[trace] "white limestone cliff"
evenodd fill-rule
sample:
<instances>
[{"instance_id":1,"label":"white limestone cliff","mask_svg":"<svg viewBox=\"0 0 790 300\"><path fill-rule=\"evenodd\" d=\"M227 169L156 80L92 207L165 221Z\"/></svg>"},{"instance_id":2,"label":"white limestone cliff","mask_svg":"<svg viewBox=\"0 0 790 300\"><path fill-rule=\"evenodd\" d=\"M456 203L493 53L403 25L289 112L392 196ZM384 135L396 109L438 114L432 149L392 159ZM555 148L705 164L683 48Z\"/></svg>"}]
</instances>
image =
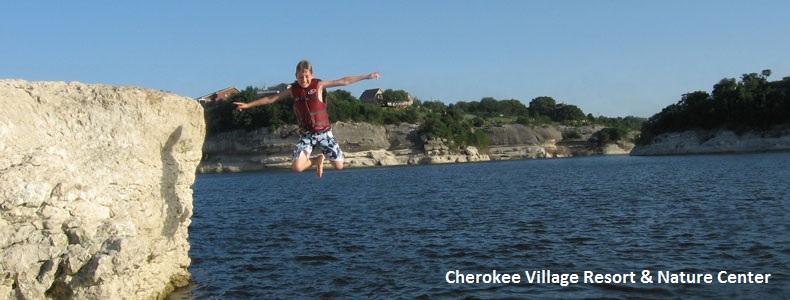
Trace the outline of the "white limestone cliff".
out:
<instances>
[{"instance_id":1,"label":"white limestone cliff","mask_svg":"<svg viewBox=\"0 0 790 300\"><path fill-rule=\"evenodd\" d=\"M0 80L0 179L0 299L161 299L175 287L187 284L190 277L187 232L192 214L192 189L196 168L200 161L205 133L203 110L194 100L144 88L57 82L29 82L21 80Z\"/></svg>"},{"instance_id":2,"label":"white limestone cliff","mask_svg":"<svg viewBox=\"0 0 790 300\"><path fill-rule=\"evenodd\" d=\"M688 131L662 134L655 138L650 144L636 146L629 155L638 156L668 155L702 154L725 153L765 152L774 151L790 151L790 129L785 125L766 132L747 132L739 135L729 130L723 130Z\"/></svg>"}]
</instances>

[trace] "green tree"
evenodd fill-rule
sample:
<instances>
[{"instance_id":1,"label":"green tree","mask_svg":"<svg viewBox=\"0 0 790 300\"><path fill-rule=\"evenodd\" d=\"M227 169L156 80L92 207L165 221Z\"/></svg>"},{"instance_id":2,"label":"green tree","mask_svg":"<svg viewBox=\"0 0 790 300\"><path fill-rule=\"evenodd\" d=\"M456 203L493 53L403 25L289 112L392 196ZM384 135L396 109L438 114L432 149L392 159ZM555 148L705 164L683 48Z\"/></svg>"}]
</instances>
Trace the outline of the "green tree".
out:
<instances>
[{"instance_id":1,"label":"green tree","mask_svg":"<svg viewBox=\"0 0 790 300\"><path fill-rule=\"evenodd\" d=\"M363 118L360 121L366 122L379 125L384 124L383 113L382 108L376 104L371 104L367 103L360 106L360 114Z\"/></svg>"},{"instance_id":2,"label":"green tree","mask_svg":"<svg viewBox=\"0 0 790 300\"><path fill-rule=\"evenodd\" d=\"M641 129L642 125L647 119L642 117L628 116L624 118L622 117L616 117L612 118L608 117L600 116L596 118L589 114L588 115L588 120L590 120L596 124L601 125L608 127L616 127L623 128L629 130L637 131Z\"/></svg>"},{"instance_id":3,"label":"green tree","mask_svg":"<svg viewBox=\"0 0 790 300\"><path fill-rule=\"evenodd\" d=\"M408 93L402 90L397 90L387 89L385 90L384 90L382 95L385 102L388 103L399 103L408 101L409 97Z\"/></svg>"},{"instance_id":4,"label":"green tree","mask_svg":"<svg viewBox=\"0 0 790 300\"><path fill-rule=\"evenodd\" d=\"M296 124L295 116L292 111L293 103L293 98L288 98L268 105L258 106L242 111L235 110L235 105L233 105L233 129L239 129L252 130L263 127L278 127L287 124ZM243 102L248 103L260 98L257 88L249 86L240 93L232 95L226 102L232 104L234 102Z\"/></svg>"},{"instance_id":5,"label":"green tree","mask_svg":"<svg viewBox=\"0 0 790 300\"><path fill-rule=\"evenodd\" d=\"M551 116L556 106L556 102L553 98L545 96L541 96L533 99L529 104L529 111L531 116L536 117L541 115L544 116Z\"/></svg>"},{"instance_id":6,"label":"green tree","mask_svg":"<svg viewBox=\"0 0 790 300\"><path fill-rule=\"evenodd\" d=\"M499 111L498 107L499 105L498 101L491 97L487 97L480 100L478 107L477 112L485 116L493 116L497 115Z\"/></svg>"},{"instance_id":7,"label":"green tree","mask_svg":"<svg viewBox=\"0 0 790 300\"><path fill-rule=\"evenodd\" d=\"M384 124L416 123L419 121L419 113L417 108L411 107L404 108L393 108L383 109L383 120Z\"/></svg>"},{"instance_id":8,"label":"green tree","mask_svg":"<svg viewBox=\"0 0 790 300\"><path fill-rule=\"evenodd\" d=\"M738 97L738 85L736 79L732 78L724 78L713 86L712 97L714 100L714 105L713 109L715 114L715 118L726 123L733 123L737 114L735 107Z\"/></svg>"},{"instance_id":9,"label":"green tree","mask_svg":"<svg viewBox=\"0 0 790 300\"><path fill-rule=\"evenodd\" d=\"M347 122L363 118L360 116L361 104L359 100L352 96L350 92L343 90L335 90L328 93L328 99L327 103L330 120Z\"/></svg>"},{"instance_id":10,"label":"green tree","mask_svg":"<svg viewBox=\"0 0 790 300\"><path fill-rule=\"evenodd\" d=\"M223 132L233 130L233 125L235 105L228 102L225 102L209 107L204 110L204 114L207 128L207 135L212 135Z\"/></svg>"},{"instance_id":11,"label":"green tree","mask_svg":"<svg viewBox=\"0 0 790 300\"><path fill-rule=\"evenodd\" d=\"M627 140L628 138L628 131L623 128L613 128L605 128L599 131L595 132L592 136L591 140L596 146L601 147L607 144L616 143Z\"/></svg>"},{"instance_id":12,"label":"green tree","mask_svg":"<svg viewBox=\"0 0 790 300\"><path fill-rule=\"evenodd\" d=\"M754 73L743 74L739 82L731 78L723 79L713 86L712 94L700 91L684 94L681 100L676 103L666 107L643 123L641 130L641 135L637 142L641 144L647 144L656 136L662 133L682 131L696 129L706 129L725 128L739 132L750 130L766 130L776 125L790 123L790 111L787 104L790 99L788 95L789 85L785 80L776 82L769 82L767 78L771 75L771 70L763 70L760 74Z\"/></svg>"},{"instance_id":13,"label":"green tree","mask_svg":"<svg viewBox=\"0 0 790 300\"><path fill-rule=\"evenodd\" d=\"M419 131L431 138L451 138L451 133L446 124L442 119L442 116L437 113L431 112L426 115L421 124L419 128Z\"/></svg>"},{"instance_id":14,"label":"green tree","mask_svg":"<svg viewBox=\"0 0 790 300\"><path fill-rule=\"evenodd\" d=\"M586 116L582 110L576 106L572 105L560 104L555 107L550 113L551 120L558 122L579 121L586 120Z\"/></svg>"},{"instance_id":15,"label":"green tree","mask_svg":"<svg viewBox=\"0 0 790 300\"><path fill-rule=\"evenodd\" d=\"M507 116L529 116L529 110L521 101L514 99L508 100L503 100L499 102L498 109L498 113Z\"/></svg>"},{"instance_id":16,"label":"green tree","mask_svg":"<svg viewBox=\"0 0 790 300\"><path fill-rule=\"evenodd\" d=\"M429 112L430 112L436 113L440 115L445 114L448 108L443 102L439 101L428 101L430 102L426 102L422 103L422 107L425 109Z\"/></svg>"}]
</instances>

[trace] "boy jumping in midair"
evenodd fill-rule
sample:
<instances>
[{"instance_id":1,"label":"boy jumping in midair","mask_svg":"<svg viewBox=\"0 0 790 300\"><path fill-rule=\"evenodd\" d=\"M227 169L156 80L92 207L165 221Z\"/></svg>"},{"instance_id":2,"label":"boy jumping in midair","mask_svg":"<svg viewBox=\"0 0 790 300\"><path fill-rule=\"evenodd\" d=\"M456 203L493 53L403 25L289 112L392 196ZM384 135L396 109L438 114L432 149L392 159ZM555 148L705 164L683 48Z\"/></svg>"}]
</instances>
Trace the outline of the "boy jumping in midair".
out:
<instances>
[{"instance_id":1,"label":"boy jumping in midair","mask_svg":"<svg viewBox=\"0 0 790 300\"><path fill-rule=\"evenodd\" d=\"M325 155L337 171L343 169L343 153L333 136L327 110L327 104L322 91L327 88L343 86L367 79L380 79L379 71L367 75L349 76L337 80L323 81L313 77L312 65L306 60L301 60L296 67L296 80L287 91L274 95L260 98L249 103L239 102L233 102L240 111L252 107L270 104L288 97L294 97L294 109L300 129L302 135L294 153L292 167L294 171L301 172L312 166L316 166L316 175L322 178ZM311 152L316 145L320 146L322 154L310 159Z\"/></svg>"}]
</instances>

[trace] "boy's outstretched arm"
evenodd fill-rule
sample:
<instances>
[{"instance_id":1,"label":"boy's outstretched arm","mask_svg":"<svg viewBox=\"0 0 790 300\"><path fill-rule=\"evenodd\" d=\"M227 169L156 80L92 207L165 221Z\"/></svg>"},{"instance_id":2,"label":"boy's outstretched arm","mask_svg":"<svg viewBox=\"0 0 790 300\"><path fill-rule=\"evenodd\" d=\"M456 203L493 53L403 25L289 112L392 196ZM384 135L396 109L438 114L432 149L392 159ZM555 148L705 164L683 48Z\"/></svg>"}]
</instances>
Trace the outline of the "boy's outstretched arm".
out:
<instances>
[{"instance_id":1,"label":"boy's outstretched arm","mask_svg":"<svg viewBox=\"0 0 790 300\"><path fill-rule=\"evenodd\" d=\"M350 76L344 77L340 79L328 81L322 81L323 88L329 88L333 87L344 86L363 80L368 79L379 79L380 77L379 71L366 75Z\"/></svg>"},{"instance_id":2,"label":"boy's outstretched arm","mask_svg":"<svg viewBox=\"0 0 790 300\"><path fill-rule=\"evenodd\" d=\"M245 109L257 106L270 104L290 96L291 95L290 90L286 90L275 95L263 97L248 103L242 102L234 102L235 105L237 105L237 110L241 111Z\"/></svg>"}]
</instances>

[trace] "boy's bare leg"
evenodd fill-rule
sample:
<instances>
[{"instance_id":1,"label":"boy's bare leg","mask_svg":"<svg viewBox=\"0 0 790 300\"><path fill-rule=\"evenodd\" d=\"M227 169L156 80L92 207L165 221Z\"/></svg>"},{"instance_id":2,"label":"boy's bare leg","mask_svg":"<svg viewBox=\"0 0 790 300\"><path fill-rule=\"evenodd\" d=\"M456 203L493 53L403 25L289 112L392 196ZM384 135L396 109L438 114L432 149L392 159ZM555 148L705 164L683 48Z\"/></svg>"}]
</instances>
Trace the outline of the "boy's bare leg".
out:
<instances>
[{"instance_id":1,"label":"boy's bare leg","mask_svg":"<svg viewBox=\"0 0 790 300\"><path fill-rule=\"evenodd\" d=\"M306 153L302 152L297 159L293 161L292 165L292 169L297 172L301 172L305 170L311 166L312 165L312 161L308 159Z\"/></svg>"},{"instance_id":2,"label":"boy's bare leg","mask_svg":"<svg viewBox=\"0 0 790 300\"><path fill-rule=\"evenodd\" d=\"M311 159L310 160L312 164L316 166L316 173L317 177L321 178L323 174L323 168L324 160L325 158L323 154L318 156Z\"/></svg>"},{"instance_id":3,"label":"boy's bare leg","mask_svg":"<svg viewBox=\"0 0 790 300\"><path fill-rule=\"evenodd\" d=\"M332 160L330 161L333 166L335 170L342 170L343 168L343 161L336 161Z\"/></svg>"},{"instance_id":4,"label":"boy's bare leg","mask_svg":"<svg viewBox=\"0 0 790 300\"><path fill-rule=\"evenodd\" d=\"M323 154L313 158L308 159L306 154L302 153L297 159L293 161L292 165L292 169L297 172L302 172L310 167L314 165L316 166L316 174L319 178L323 176L323 166L325 158Z\"/></svg>"}]
</instances>

